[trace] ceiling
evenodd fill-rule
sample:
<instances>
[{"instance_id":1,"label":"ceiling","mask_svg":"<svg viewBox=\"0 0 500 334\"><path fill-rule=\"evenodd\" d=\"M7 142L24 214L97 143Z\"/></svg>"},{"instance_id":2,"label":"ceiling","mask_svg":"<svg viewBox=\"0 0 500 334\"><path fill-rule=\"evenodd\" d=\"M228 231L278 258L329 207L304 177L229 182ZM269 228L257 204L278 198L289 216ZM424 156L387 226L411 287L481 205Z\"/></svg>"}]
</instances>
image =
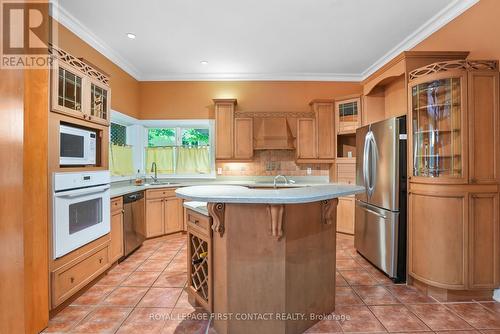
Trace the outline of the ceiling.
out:
<instances>
[{"instance_id":1,"label":"ceiling","mask_svg":"<svg viewBox=\"0 0 500 334\"><path fill-rule=\"evenodd\" d=\"M59 0L54 6L54 17L63 24L138 80L322 80L355 81L363 79L400 52L409 49L474 4L479 0L193 0L105 0ZM137 39L129 39L126 33L134 33Z\"/></svg>"}]
</instances>

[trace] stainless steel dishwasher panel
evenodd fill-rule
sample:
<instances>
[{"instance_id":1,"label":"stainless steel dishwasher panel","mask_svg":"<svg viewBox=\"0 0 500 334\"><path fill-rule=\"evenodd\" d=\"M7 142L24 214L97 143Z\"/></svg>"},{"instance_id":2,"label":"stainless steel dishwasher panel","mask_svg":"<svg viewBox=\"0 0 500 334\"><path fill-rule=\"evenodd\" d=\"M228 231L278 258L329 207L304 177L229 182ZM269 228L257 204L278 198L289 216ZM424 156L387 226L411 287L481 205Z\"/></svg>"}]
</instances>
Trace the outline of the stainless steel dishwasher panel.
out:
<instances>
[{"instance_id":1,"label":"stainless steel dishwasher panel","mask_svg":"<svg viewBox=\"0 0 500 334\"><path fill-rule=\"evenodd\" d=\"M123 229L124 247L124 257L128 256L129 254L142 245L146 235L145 230L145 205L144 192L135 192L137 193L128 194L123 196L124 210L124 225Z\"/></svg>"},{"instance_id":2,"label":"stainless steel dishwasher panel","mask_svg":"<svg viewBox=\"0 0 500 334\"><path fill-rule=\"evenodd\" d=\"M354 237L355 248L367 259L373 264L386 273L389 277L393 278L397 276L398 245L399 212L390 211L373 206L356 199L355 210L355 239Z\"/></svg>"}]
</instances>

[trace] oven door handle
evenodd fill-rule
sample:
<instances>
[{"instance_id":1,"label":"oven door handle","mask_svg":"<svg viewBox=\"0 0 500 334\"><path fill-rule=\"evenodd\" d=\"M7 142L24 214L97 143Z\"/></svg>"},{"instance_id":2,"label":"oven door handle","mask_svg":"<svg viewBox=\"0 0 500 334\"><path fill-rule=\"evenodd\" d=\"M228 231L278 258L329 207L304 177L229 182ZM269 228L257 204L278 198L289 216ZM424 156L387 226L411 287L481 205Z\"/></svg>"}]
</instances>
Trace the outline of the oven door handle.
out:
<instances>
[{"instance_id":1,"label":"oven door handle","mask_svg":"<svg viewBox=\"0 0 500 334\"><path fill-rule=\"evenodd\" d=\"M105 185L101 186L93 187L88 188L73 190L63 192L55 193L55 197L64 197L69 198L92 194L97 193L103 192L109 189L111 185Z\"/></svg>"}]
</instances>

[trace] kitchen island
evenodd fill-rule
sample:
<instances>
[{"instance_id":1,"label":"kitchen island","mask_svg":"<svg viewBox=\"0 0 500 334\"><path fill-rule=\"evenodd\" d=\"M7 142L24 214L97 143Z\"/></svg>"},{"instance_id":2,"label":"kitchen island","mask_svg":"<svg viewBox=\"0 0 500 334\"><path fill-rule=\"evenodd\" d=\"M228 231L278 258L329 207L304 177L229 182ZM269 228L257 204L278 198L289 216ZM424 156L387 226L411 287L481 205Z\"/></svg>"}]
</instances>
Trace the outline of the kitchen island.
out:
<instances>
[{"instance_id":1,"label":"kitchen island","mask_svg":"<svg viewBox=\"0 0 500 334\"><path fill-rule=\"evenodd\" d=\"M319 186L278 189L270 188L252 188L240 186L195 186L176 189L177 196L186 200L207 202L209 215L213 218L212 229L213 236L209 253L212 258L212 296L211 307L214 314L214 326L218 334L233 333L301 333L325 316L333 312L335 304L335 243L337 197L363 192L364 187L329 184Z\"/></svg>"}]
</instances>

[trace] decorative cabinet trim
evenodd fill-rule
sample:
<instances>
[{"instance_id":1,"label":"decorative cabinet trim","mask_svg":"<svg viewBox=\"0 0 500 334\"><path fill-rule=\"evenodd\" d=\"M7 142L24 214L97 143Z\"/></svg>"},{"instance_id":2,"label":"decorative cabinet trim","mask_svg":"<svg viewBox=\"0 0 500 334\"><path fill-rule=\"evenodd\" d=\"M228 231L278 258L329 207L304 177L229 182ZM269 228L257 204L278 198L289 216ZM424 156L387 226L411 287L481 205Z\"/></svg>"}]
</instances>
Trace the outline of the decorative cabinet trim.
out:
<instances>
[{"instance_id":1,"label":"decorative cabinet trim","mask_svg":"<svg viewBox=\"0 0 500 334\"><path fill-rule=\"evenodd\" d=\"M220 237L222 237L224 233L225 229L224 222L225 204L223 203L208 203L207 207L210 215L213 219L212 230L215 232L219 233Z\"/></svg>"},{"instance_id":2,"label":"decorative cabinet trim","mask_svg":"<svg viewBox=\"0 0 500 334\"><path fill-rule=\"evenodd\" d=\"M336 218L336 215L338 200L339 199L335 198L330 200L325 200L321 202L321 220L323 224L330 225L334 223Z\"/></svg>"},{"instance_id":3,"label":"decorative cabinet trim","mask_svg":"<svg viewBox=\"0 0 500 334\"><path fill-rule=\"evenodd\" d=\"M270 235L276 239L277 240L279 240L283 235L283 219L284 207L283 203L278 205L268 205L267 209L270 217Z\"/></svg>"},{"instance_id":4,"label":"decorative cabinet trim","mask_svg":"<svg viewBox=\"0 0 500 334\"><path fill-rule=\"evenodd\" d=\"M411 81L427 75L441 72L445 72L455 70L467 70L471 71L478 70L498 70L498 61L492 60L454 60L452 61L436 62L409 72L409 81Z\"/></svg>"},{"instance_id":5,"label":"decorative cabinet trim","mask_svg":"<svg viewBox=\"0 0 500 334\"><path fill-rule=\"evenodd\" d=\"M315 118L315 113L313 112L258 112L254 112L236 111L234 114L235 117L246 118L275 118L279 117L292 118Z\"/></svg>"},{"instance_id":6,"label":"decorative cabinet trim","mask_svg":"<svg viewBox=\"0 0 500 334\"><path fill-rule=\"evenodd\" d=\"M49 49L50 54L51 54L59 60L77 69L86 75L94 79L107 86L109 86L109 77L88 64L82 60L77 58L63 50L52 45Z\"/></svg>"}]
</instances>

